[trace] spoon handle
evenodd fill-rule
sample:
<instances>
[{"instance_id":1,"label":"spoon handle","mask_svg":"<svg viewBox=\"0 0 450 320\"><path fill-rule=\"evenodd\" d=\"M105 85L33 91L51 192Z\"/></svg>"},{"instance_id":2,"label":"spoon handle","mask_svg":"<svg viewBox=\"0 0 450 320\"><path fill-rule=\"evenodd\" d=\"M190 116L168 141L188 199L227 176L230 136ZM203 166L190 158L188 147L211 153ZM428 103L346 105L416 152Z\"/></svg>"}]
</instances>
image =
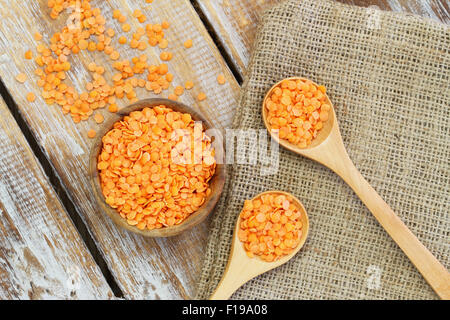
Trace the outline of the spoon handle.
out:
<instances>
[{"instance_id":1,"label":"spoon handle","mask_svg":"<svg viewBox=\"0 0 450 320\"><path fill-rule=\"evenodd\" d=\"M362 201L372 213L381 225L404 252L441 299L450 299L450 273L417 238L408 228L389 206L363 177L357 169L349 157L343 145L339 143L339 145L335 145L332 164L327 166L334 171L352 188Z\"/></svg>"},{"instance_id":2,"label":"spoon handle","mask_svg":"<svg viewBox=\"0 0 450 320\"><path fill-rule=\"evenodd\" d=\"M235 236L234 234L229 260L224 272L223 276L212 295L208 298L211 300L228 300L236 290L245 283L260 273L258 268L251 265L250 260L245 254L243 250L236 250L235 247L237 245Z\"/></svg>"}]
</instances>

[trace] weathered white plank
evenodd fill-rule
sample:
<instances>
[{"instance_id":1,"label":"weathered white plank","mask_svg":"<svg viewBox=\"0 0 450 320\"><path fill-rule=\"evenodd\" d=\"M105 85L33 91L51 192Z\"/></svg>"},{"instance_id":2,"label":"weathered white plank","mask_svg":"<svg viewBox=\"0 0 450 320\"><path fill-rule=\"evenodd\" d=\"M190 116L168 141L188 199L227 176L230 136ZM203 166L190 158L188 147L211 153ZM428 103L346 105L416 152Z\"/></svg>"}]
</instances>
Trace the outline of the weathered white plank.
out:
<instances>
[{"instance_id":1,"label":"weathered white plank","mask_svg":"<svg viewBox=\"0 0 450 320\"><path fill-rule=\"evenodd\" d=\"M25 98L28 91L39 92L35 82L30 80L21 86L14 78L20 72L25 72L33 80L34 63L24 60L23 55L28 49L34 49L37 45L32 35L37 31L41 32L47 42L55 31L59 31L65 22L64 14L56 21L49 18L46 0L31 1L26 4L13 0L0 1L0 76L18 105L21 112L53 165L82 216L116 280L126 297L142 299L175 298L185 298L193 295L198 270L200 266L207 235L207 223L203 224L184 234L173 238L156 240L143 238L117 229L107 217L102 215L92 196L87 177L87 162L91 142L85 137L89 128L96 128L93 119L75 126L69 116L62 116L60 108L48 107L40 97L33 103L27 102ZM120 9L127 17L133 29L139 24L131 15L135 8L141 9L152 24L166 20L171 21L171 27L165 33L170 42L169 47L175 57L168 63L169 69L175 76L173 86L183 84L187 80L194 81L195 87L180 97L180 101L201 109L219 127L226 127L230 124L239 89L237 84L199 18L188 0L159 0L147 6L143 0L92 0L93 6L100 8L107 19L107 26L115 29L117 34L122 35L121 27L112 17L112 9ZM102 53L83 52L70 58L72 69L68 74L68 81L81 91L89 76L85 66L93 61L106 68L106 78L111 79L111 61ZM122 59L140 55L140 51L117 45L117 35L113 39ZM153 63L159 60L160 48L149 47L145 52ZM217 84L216 78L219 73L223 73L227 79L227 83L221 86ZM198 103L195 98L201 90L209 95L205 101ZM185 49L182 44L188 38L194 39L194 46L190 49ZM139 88L138 98L145 98L154 96ZM101 110L107 120L108 112ZM122 101L118 106L124 106L127 101ZM170 88L163 97L174 90Z\"/></svg>"},{"instance_id":2,"label":"weathered white plank","mask_svg":"<svg viewBox=\"0 0 450 320\"><path fill-rule=\"evenodd\" d=\"M224 47L238 71L243 75L250 58L252 46L258 22L264 11L274 5L284 0L194 0L214 29ZM437 20L447 23L450 21L450 15L448 1L444 0L338 0L339 2L357 5L365 7L372 6L376 6L381 9L412 13Z\"/></svg>"},{"instance_id":3,"label":"weathered white plank","mask_svg":"<svg viewBox=\"0 0 450 320\"><path fill-rule=\"evenodd\" d=\"M0 299L104 299L114 297L100 270L89 253L54 191L11 114L0 97L0 268Z\"/></svg>"},{"instance_id":4,"label":"weathered white plank","mask_svg":"<svg viewBox=\"0 0 450 320\"><path fill-rule=\"evenodd\" d=\"M251 55L251 46L253 42L258 22L264 11L274 5L284 0L245 0L241 1L237 0L193 0L199 8L200 8L218 36L221 43L227 52L237 70L243 75Z\"/></svg>"}]
</instances>

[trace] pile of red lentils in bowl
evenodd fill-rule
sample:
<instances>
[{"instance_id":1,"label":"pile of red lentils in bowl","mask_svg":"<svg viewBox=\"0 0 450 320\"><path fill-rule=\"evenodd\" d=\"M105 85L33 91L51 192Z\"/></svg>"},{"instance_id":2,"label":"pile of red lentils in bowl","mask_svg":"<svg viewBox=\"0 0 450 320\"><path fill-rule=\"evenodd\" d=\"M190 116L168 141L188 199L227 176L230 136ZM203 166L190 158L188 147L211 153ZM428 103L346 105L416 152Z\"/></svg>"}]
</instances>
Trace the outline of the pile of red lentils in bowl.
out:
<instances>
[{"instance_id":1,"label":"pile of red lentils in bowl","mask_svg":"<svg viewBox=\"0 0 450 320\"><path fill-rule=\"evenodd\" d=\"M100 174L100 183L106 203L113 208L131 225L141 230L149 230L177 225L181 223L193 213L201 207L211 192L209 183L216 170L215 151L212 145L211 138L207 136L201 124L195 123L190 114L175 111L164 105L132 112L122 120L115 123L113 127L102 139L102 148L98 158L97 168Z\"/></svg>"}]
</instances>

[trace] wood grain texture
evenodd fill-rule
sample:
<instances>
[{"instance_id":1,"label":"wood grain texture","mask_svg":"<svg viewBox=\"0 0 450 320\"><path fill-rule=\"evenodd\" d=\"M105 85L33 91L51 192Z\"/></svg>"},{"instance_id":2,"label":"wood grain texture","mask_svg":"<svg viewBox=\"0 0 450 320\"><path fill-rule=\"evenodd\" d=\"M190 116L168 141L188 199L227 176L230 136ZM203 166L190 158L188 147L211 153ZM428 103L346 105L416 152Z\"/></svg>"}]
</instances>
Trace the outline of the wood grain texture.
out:
<instances>
[{"instance_id":1,"label":"wood grain texture","mask_svg":"<svg viewBox=\"0 0 450 320\"><path fill-rule=\"evenodd\" d=\"M0 139L2 143L0 147L0 299L105 299L114 297L101 272L83 242L44 174L43 169L35 158L26 140L2 99L0 97Z\"/></svg>"},{"instance_id":2,"label":"wood grain texture","mask_svg":"<svg viewBox=\"0 0 450 320\"><path fill-rule=\"evenodd\" d=\"M47 42L53 33L60 30L65 22L65 14L55 21L50 19L45 0L27 2L26 6L15 0L5 0L0 2L0 77L17 103L22 114L68 191L98 247L126 298L143 299L160 299L186 298L192 296L206 243L207 223L203 223L182 235L164 239L148 239L118 229L107 216L102 215L93 197L88 178L88 160L89 150L93 142L87 139L87 129L97 128L92 119L76 126L69 117L62 115L60 109L45 104L34 81L29 80L23 85L13 79L20 72L24 72L33 80L34 63L24 60L23 55L29 49L35 50L37 44L32 35L37 31L41 32ZM107 26L115 29L118 36L123 34L119 25L112 17L112 9L119 9L126 15L133 31L138 25L138 21L130 16L137 7L142 10L150 23L160 22L165 19L172 23L165 36L170 40L169 48L175 56L169 63L169 71L175 75L173 85L183 84L187 80L193 80L195 87L180 97L180 101L201 110L212 123L221 129L230 125L239 87L192 6L188 0L159 0L147 6L143 0L92 0L92 6L100 8L107 21ZM112 79L111 62L103 53L85 51L69 58L73 68L68 74L68 83L72 83L79 91L90 78L86 65L93 61L106 67L106 78ZM123 60L143 53L115 44ZM145 52L153 63L159 61L160 48L149 47ZM25 97L29 90L40 96L34 103L27 102ZM221 86L217 84L216 78L219 73L224 73L228 83ZM205 101L197 103L195 97L202 90L209 96ZM138 99L156 97L140 88ZM193 39L193 47L187 50L181 44L188 38ZM125 106L126 102L121 100L119 107ZM102 111L107 120L110 113ZM117 41L117 34L113 41Z\"/></svg>"},{"instance_id":3,"label":"wood grain texture","mask_svg":"<svg viewBox=\"0 0 450 320\"><path fill-rule=\"evenodd\" d=\"M262 14L265 10L278 3L283 2L283 0L194 0L197 6L200 8L217 35L222 45L230 56L235 68L243 75L250 58L252 46L258 23ZM445 0L337 0L342 3L351 4L365 7L372 6L376 6L380 9L411 13L419 15L446 23L450 23L450 11L448 2Z\"/></svg>"}]
</instances>

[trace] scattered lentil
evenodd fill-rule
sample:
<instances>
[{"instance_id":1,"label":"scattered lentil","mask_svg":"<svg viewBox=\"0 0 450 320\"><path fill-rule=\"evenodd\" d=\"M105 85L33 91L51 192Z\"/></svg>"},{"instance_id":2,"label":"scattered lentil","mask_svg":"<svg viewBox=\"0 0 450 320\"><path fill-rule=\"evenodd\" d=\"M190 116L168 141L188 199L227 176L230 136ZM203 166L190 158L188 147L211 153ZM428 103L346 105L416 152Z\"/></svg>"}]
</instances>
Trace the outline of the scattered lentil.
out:
<instances>
[{"instance_id":1,"label":"scattered lentil","mask_svg":"<svg viewBox=\"0 0 450 320\"><path fill-rule=\"evenodd\" d=\"M142 15L142 11L138 9L136 9L135 11L134 9L133 16L133 17L137 18Z\"/></svg>"},{"instance_id":2,"label":"scattered lentil","mask_svg":"<svg viewBox=\"0 0 450 320\"><path fill-rule=\"evenodd\" d=\"M189 39L185 41L184 44L185 48L191 48L193 44L193 41L190 39Z\"/></svg>"},{"instance_id":3,"label":"scattered lentil","mask_svg":"<svg viewBox=\"0 0 450 320\"><path fill-rule=\"evenodd\" d=\"M181 96L184 92L184 88L181 86L176 86L174 90L174 94L178 96Z\"/></svg>"},{"instance_id":4,"label":"scattered lentil","mask_svg":"<svg viewBox=\"0 0 450 320\"><path fill-rule=\"evenodd\" d=\"M201 101L205 100L207 96L206 95L204 92L200 92L197 97L198 101Z\"/></svg>"},{"instance_id":5,"label":"scattered lentil","mask_svg":"<svg viewBox=\"0 0 450 320\"><path fill-rule=\"evenodd\" d=\"M29 92L26 97L29 102L34 102L36 99L36 97L34 93L33 92Z\"/></svg>"},{"instance_id":6,"label":"scattered lentil","mask_svg":"<svg viewBox=\"0 0 450 320\"><path fill-rule=\"evenodd\" d=\"M94 115L94 119L97 124L99 124L103 123L104 119L103 115L99 113L97 113Z\"/></svg>"},{"instance_id":7,"label":"scattered lentil","mask_svg":"<svg viewBox=\"0 0 450 320\"><path fill-rule=\"evenodd\" d=\"M110 104L108 108L109 112L114 113L116 113L118 111L118 107L117 104L113 103L111 104Z\"/></svg>"},{"instance_id":8,"label":"scattered lentil","mask_svg":"<svg viewBox=\"0 0 450 320\"><path fill-rule=\"evenodd\" d=\"M125 23L122 25L122 30L125 32L129 32L131 30L131 26L129 24Z\"/></svg>"},{"instance_id":9,"label":"scattered lentil","mask_svg":"<svg viewBox=\"0 0 450 320\"><path fill-rule=\"evenodd\" d=\"M16 77L16 80L21 83L24 83L27 79L27 75L23 73L19 73Z\"/></svg>"},{"instance_id":10,"label":"scattered lentil","mask_svg":"<svg viewBox=\"0 0 450 320\"><path fill-rule=\"evenodd\" d=\"M30 60L33 58L33 54L31 50L30 50L26 52L25 53L25 59Z\"/></svg>"},{"instance_id":11,"label":"scattered lentil","mask_svg":"<svg viewBox=\"0 0 450 320\"><path fill-rule=\"evenodd\" d=\"M92 129L90 130L89 130L87 134L90 139L91 137L91 139L95 137L96 135L96 131Z\"/></svg>"},{"instance_id":12,"label":"scattered lentil","mask_svg":"<svg viewBox=\"0 0 450 320\"><path fill-rule=\"evenodd\" d=\"M127 17L122 15L120 15L118 19L119 22L121 23L125 23L127 21Z\"/></svg>"},{"instance_id":13,"label":"scattered lentil","mask_svg":"<svg viewBox=\"0 0 450 320\"><path fill-rule=\"evenodd\" d=\"M164 49L168 47L168 40L163 38L163 40L162 38L159 42L159 47L162 49Z\"/></svg>"},{"instance_id":14,"label":"scattered lentil","mask_svg":"<svg viewBox=\"0 0 450 320\"><path fill-rule=\"evenodd\" d=\"M126 37L122 36L118 39L118 42L121 44L126 44L127 42L127 41Z\"/></svg>"},{"instance_id":15,"label":"scattered lentil","mask_svg":"<svg viewBox=\"0 0 450 320\"><path fill-rule=\"evenodd\" d=\"M170 23L167 21L163 21L161 25L162 28L164 29L168 29L170 27Z\"/></svg>"},{"instance_id":16,"label":"scattered lentil","mask_svg":"<svg viewBox=\"0 0 450 320\"><path fill-rule=\"evenodd\" d=\"M171 94L169 94L168 97L169 100L177 101L178 99L178 95L177 95L173 93Z\"/></svg>"},{"instance_id":17,"label":"scattered lentil","mask_svg":"<svg viewBox=\"0 0 450 320\"><path fill-rule=\"evenodd\" d=\"M171 52L161 52L160 57L161 60L164 61L170 61L172 59L173 55Z\"/></svg>"},{"instance_id":18,"label":"scattered lentil","mask_svg":"<svg viewBox=\"0 0 450 320\"><path fill-rule=\"evenodd\" d=\"M42 40L43 37L42 34L38 33L40 32L35 32L34 37L35 40L38 41Z\"/></svg>"},{"instance_id":19,"label":"scattered lentil","mask_svg":"<svg viewBox=\"0 0 450 320\"><path fill-rule=\"evenodd\" d=\"M225 84L226 83L226 79L224 75L223 74L219 74L217 78L217 82L221 85Z\"/></svg>"},{"instance_id":20,"label":"scattered lentil","mask_svg":"<svg viewBox=\"0 0 450 320\"><path fill-rule=\"evenodd\" d=\"M186 89L189 90L193 88L194 84L192 81L186 81L185 86Z\"/></svg>"},{"instance_id":21,"label":"scattered lentil","mask_svg":"<svg viewBox=\"0 0 450 320\"><path fill-rule=\"evenodd\" d=\"M167 81L170 82L172 82L174 77L173 74L169 73L168 72L165 76Z\"/></svg>"}]
</instances>

